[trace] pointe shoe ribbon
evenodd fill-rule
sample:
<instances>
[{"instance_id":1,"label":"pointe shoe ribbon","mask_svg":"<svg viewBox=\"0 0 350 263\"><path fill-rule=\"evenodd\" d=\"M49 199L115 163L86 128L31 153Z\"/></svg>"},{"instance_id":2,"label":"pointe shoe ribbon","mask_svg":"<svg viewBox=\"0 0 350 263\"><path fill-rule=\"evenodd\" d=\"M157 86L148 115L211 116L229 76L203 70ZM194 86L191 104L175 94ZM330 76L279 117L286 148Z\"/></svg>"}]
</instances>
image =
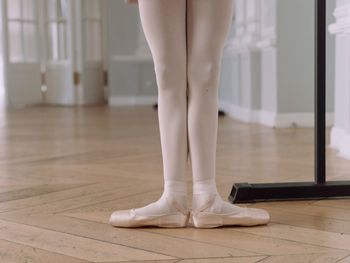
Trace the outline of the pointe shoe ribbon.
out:
<instances>
[{"instance_id":1,"label":"pointe shoe ribbon","mask_svg":"<svg viewBox=\"0 0 350 263\"><path fill-rule=\"evenodd\" d=\"M211 206L212 206L215 201L215 195L206 195L205 198L205 202L201 205L200 206L195 208L191 210L192 215L196 216L197 215L204 210Z\"/></svg>"},{"instance_id":2,"label":"pointe shoe ribbon","mask_svg":"<svg viewBox=\"0 0 350 263\"><path fill-rule=\"evenodd\" d=\"M189 212L189 209L188 208L183 206L177 202L175 198L169 197L167 194L166 199L169 204L170 205L174 207L183 214L187 216Z\"/></svg>"},{"instance_id":3,"label":"pointe shoe ribbon","mask_svg":"<svg viewBox=\"0 0 350 263\"><path fill-rule=\"evenodd\" d=\"M217 196L213 198L209 195L199 195L194 198L194 208L192 211L192 220L195 227L202 228L211 228L220 226L225 225L235 225L250 226L264 224L268 223L270 219L268 212L262 209L255 208L241 207L236 207L230 213L227 209L225 213L223 209L224 201L220 201L219 197ZM209 212L204 210L213 205L213 204L218 207L209 208Z\"/></svg>"}]
</instances>

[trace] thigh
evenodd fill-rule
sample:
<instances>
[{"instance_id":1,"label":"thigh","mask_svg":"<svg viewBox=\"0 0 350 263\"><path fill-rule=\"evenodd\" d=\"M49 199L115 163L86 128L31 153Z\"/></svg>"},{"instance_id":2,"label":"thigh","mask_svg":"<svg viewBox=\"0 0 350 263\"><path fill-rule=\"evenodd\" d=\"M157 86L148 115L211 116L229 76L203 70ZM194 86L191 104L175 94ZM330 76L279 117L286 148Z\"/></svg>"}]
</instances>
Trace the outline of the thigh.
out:
<instances>
[{"instance_id":1,"label":"thigh","mask_svg":"<svg viewBox=\"0 0 350 263\"><path fill-rule=\"evenodd\" d=\"M228 36L229 30L231 26L233 11L233 0L187 0L187 51L189 67L197 67L199 63L220 63L220 56Z\"/></svg>"},{"instance_id":2,"label":"thigh","mask_svg":"<svg viewBox=\"0 0 350 263\"><path fill-rule=\"evenodd\" d=\"M147 41L151 50L155 64L174 63L186 63L186 0L138 0L141 24ZM182 67L186 65L178 65Z\"/></svg>"}]
</instances>

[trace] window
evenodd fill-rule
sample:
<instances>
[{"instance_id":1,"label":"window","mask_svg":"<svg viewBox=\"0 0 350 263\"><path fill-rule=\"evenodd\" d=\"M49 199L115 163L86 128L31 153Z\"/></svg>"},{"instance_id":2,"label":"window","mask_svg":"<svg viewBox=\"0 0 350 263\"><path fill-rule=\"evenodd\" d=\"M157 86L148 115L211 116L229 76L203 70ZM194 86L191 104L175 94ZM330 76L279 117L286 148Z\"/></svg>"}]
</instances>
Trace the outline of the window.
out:
<instances>
[{"instance_id":1,"label":"window","mask_svg":"<svg viewBox=\"0 0 350 263\"><path fill-rule=\"evenodd\" d=\"M47 23L46 27L48 39L48 59L52 61L60 61L68 59L67 36L67 24L68 18L67 20L68 0L46 0L47 19Z\"/></svg>"},{"instance_id":2,"label":"window","mask_svg":"<svg viewBox=\"0 0 350 263\"><path fill-rule=\"evenodd\" d=\"M83 8L83 21L84 47L84 55L87 61L101 61L102 56L101 51L101 23L102 25L101 18L101 1L97 0L82 0Z\"/></svg>"},{"instance_id":3,"label":"window","mask_svg":"<svg viewBox=\"0 0 350 263\"><path fill-rule=\"evenodd\" d=\"M37 38L38 33L37 28L37 20L35 19L37 16L37 0L7 0L8 26L9 37L8 41L10 62L34 62L38 61Z\"/></svg>"}]
</instances>

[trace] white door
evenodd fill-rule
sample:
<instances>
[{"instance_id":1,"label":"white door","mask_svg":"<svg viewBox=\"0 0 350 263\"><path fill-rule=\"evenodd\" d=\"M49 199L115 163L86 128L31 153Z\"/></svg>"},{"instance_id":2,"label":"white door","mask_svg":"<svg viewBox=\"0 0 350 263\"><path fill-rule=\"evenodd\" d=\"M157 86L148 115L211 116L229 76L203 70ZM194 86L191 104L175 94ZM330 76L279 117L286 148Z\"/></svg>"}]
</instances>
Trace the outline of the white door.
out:
<instances>
[{"instance_id":1,"label":"white door","mask_svg":"<svg viewBox=\"0 0 350 263\"><path fill-rule=\"evenodd\" d=\"M80 104L98 103L104 101L104 76L103 53L103 17L103 10L105 2L100 0L79 0L80 6L76 9L81 12L76 15L82 19L76 23L80 26L80 30L76 30L81 33L81 45L77 45L82 47L81 58L77 63L78 71L81 71L81 84L78 89L79 93L78 95Z\"/></svg>"},{"instance_id":2,"label":"white door","mask_svg":"<svg viewBox=\"0 0 350 263\"><path fill-rule=\"evenodd\" d=\"M45 100L46 103L55 104L72 105L76 104L76 93L74 85L74 77L72 47L72 39L74 35L72 20L72 8L75 1L63 0L45 0L44 3L44 25L44 32L46 45L45 68L46 91Z\"/></svg>"},{"instance_id":3,"label":"white door","mask_svg":"<svg viewBox=\"0 0 350 263\"><path fill-rule=\"evenodd\" d=\"M42 102L40 55L40 46L38 27L38 0L1 0L1 7L2 14L1 14L3 34L3 43L4 79L6 104L10 106L23 106Z\"/></svg>"}]
</instances>

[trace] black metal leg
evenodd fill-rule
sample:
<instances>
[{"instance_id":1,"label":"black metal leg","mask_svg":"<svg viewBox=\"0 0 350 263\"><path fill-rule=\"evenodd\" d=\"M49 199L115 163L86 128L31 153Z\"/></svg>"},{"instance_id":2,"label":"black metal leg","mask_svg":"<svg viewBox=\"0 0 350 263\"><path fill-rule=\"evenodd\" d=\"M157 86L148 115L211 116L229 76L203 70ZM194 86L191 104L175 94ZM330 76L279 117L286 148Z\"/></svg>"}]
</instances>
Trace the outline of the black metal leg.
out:
<instances>
[{"instance_id":1,"label":"black metal leg","mask_svg":"<svg viewBox=\"0 0 350 263\"><path fill-rule=\"evenodd\" d=\"M314 131L315 145L315 175L315 183L322 184L326 182L326 150L325 143L326 139L325 135L326 127L325 119L326 105L326 34L326 0L315 0L315 7L316 11L315 20L315 87L315 105L314 109L315 113L315 127Z\"/></svg>"},{"instance_id":2,"label":"black metal leg","mask_svg":"<svg viewBox=\"0 0 350 263\"><path fill-rule=\"evenodd\" d=\"M315 182L300 182L278 183L263 183L259 184L239 183L234 184L231 192L228 198L232 203L241 203L252 202L292 200L311 199L319 199L335 197L350 197L350 181L340 181L326 182L326 135L325 137L326 125L325 119L326 111L326 20L326 0L315 0L316 13L315 49L315 163L314 176Z\"/></svg>"}]
</instances>

